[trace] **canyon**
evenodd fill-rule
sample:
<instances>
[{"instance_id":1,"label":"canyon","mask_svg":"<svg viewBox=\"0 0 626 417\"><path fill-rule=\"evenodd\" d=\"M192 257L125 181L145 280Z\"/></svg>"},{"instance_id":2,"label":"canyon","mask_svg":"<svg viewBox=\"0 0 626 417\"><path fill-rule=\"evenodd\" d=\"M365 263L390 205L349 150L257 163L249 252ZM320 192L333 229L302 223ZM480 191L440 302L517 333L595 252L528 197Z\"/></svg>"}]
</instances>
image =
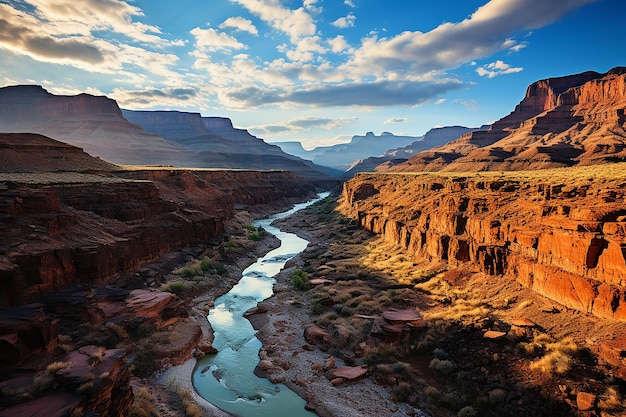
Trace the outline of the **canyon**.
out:
<instances>
[{"instance_id":1,"label":"canyon","mask_svg":"<svg viewBox=\"0 0 626 417\"><path fill-rule=\"evenodd\" d=\"M175 361L186 358L203 337L201 327L187 319L189 313L181 299L172 292L155 291L163 282L163 273L143 267L167 255L173 264L186 262L179 248L198 246L202 242L219 247L227 231L226 223L245 207L279 207L315 195L326 183L317 184L289 171L221 170L197 170L166 168L123 168L90 156L80 149L37 134L0 134L0 161L8 161L0 167L0 227L3 235L0 251L0 376L3 382L0 416L42 412L53 404L59 410L80 410L102 416L126 415L134 399L128 358L135 350L133 346L119 347L135 332L149 327L151 332L175 328L178 340L176 346L162 352L151 353L152 366L161 358ZM215 275L217 290L228 279ZM239 255L244 259L250 256L246 252Z\"/></svg>"}]
</instances>

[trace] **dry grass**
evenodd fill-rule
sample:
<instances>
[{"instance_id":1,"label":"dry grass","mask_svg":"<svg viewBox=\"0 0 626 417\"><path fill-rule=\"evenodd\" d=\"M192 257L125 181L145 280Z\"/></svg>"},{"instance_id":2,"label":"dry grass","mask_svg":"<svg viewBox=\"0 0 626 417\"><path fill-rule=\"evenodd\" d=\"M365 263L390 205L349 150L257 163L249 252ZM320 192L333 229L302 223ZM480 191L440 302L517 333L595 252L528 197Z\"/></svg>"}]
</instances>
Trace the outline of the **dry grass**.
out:
<instances>
[{"instance_id":1,"label":"dry grass","mask_svg":"<svg viewBox=\"0 0 626 417\"><path fill-rule=\"evenodd\" d=\"M567 373L571 370L573 363L573 355L578 352L579 348L571 338L565 338L559 341L548 343L544 346L546 353L543 357L531 363L530 368L539 370L550 373L555 373L559 375L563 375Z\"/></svg>"},{"instance_id":2,"label":"dry grass","mask_svg":"<svg viewBox=\"0 0 626 417\"><path fill-rule=\"evenodd\" d=\"M156 403L154 397L149 393L147 389L142 387L134 393L134 400L130 410L129 417L156 417L160 415L156 407Z\"/></svg>"},{"instance_id":3,"label":"dry grass","mask_svg":"<svg viewBox=\"0 0 626 417\"><path fill-rule=\"evenodd\" d=\"M600 180L622 180L626 179L626 163L613 163L607 164L535 170L529 171L507 171L463 172L378 172L372 175L404 176L423 177L424 179L435 178L446 178L450 179L471 178L483 178L490 181L497 180L526 181L536 183L540 181L550 180L548 182L562 181L573 185L579 182L588 182ZM367 176L373 174L369 173L357 173L356 176Z\"/></svg>"}]
</instances>

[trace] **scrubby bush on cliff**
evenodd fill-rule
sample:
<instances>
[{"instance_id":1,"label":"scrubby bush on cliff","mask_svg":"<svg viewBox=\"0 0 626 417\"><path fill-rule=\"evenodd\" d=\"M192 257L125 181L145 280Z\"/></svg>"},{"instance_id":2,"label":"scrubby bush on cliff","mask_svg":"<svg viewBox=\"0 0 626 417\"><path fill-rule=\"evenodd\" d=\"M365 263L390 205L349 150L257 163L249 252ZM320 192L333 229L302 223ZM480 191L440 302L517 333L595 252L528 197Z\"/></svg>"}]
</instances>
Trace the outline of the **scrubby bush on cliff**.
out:
<instances>
[{"instance_id":1,"label":"scrubby bush on cliff","mask_svg":"<svg viewBox=\"0 0 626 417\"><path fill-rule=\"evenodd\" d=\"M153 396L149 393L147 389L142 387L134 393L134 400L130 410L129 417L155 417L159 416L158 410L156 408L156 402Z\"/></svg>"},{"instance_id":2,"label":"scrubby bush on cliff","mask_svg":"<svg viewBox=\"0 0 626 417\"><path fill-rule=\"evenodd\" d=\"M175 294L181 294L186 288L186 286L184 282L180 281L173 281L163 285L160 289L161 291L168 292Z\"/></svg>"},{"instance_id":3,"label":"scrubby bush on cliff","mask_svg":"<svg viewBox=\"0 0 626 417\"><path fill-rule=\"evenodd\" d=\"M297 289L302 291L306 291L310 289L310 283L309 285L308 275L305 271L298 269L292 274L292 282Z\"/></svg>"},{"instance_id":4,"label":"scrubby bush on cliff","mask_svg":"<svg viewBox=\"0 0 626 417\"><path fill-rule=\"evenodd\" d=\"M248 240L258 241L262 239L267 234L266 230L261 227L255 227L252 225L248 225L247 228L249 232L247 236Z\"/></svg>"}]
</instances>

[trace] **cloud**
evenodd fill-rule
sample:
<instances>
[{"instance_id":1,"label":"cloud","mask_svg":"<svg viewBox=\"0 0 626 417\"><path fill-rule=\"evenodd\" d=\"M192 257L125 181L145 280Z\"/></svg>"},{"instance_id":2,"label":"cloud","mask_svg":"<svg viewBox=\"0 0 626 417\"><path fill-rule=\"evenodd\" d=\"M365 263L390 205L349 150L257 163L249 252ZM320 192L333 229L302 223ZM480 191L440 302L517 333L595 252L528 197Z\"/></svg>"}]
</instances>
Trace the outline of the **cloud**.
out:
<instances>
[{"instance_id":1,"label":"cloud","mask_svg":"<svg viewBox=\"0 0 626 417\"><path fill-rule=\"evenodd\" d=\"M356 18L356 16L350 12L347 16L339 18L331 23L334 26L340 28L345 28L354 27Z\"/></svg>"},{"instance_id":2,"label":"cloud","mask_svg":"<svg viewBox=\"0 0 626 417\"><path fill-rule=\"evenodd\" d=\"M253 22L249 20L242 17L229 17L221 24L219 26L220 29L229 28L233 28L239 31L245 32L249 33L253 35L258 35L258 29L254 26Z\"/></svg>"},{"instance_id":3,"label":"cloud","mask_svg":"<svg viewBox=\"0 0 626 417\"><path fill-rule=\"evenodd\" d=\"M214 28L202 29L196 27L189 32L195 37L196 41L195 43L200 53L213 52L220 50L243 49L247 48L245 44L240 43L237 39L222 32L217 32Z\"/></svg>"},{"instance_id":4,"label":"cloud","mask_svg":"<svg viewBox=\"0 0 626 417\"><path fill-rule=\"evenodd\" d=\"M269 104L284 104L288 103L320 107L339 106L381 107L388 106L414 106L422 104L435 97L449 91L458 89L462 84L454 79L436 82L395 82L387 81L333 85L314 86L308 89L302 89L291 92L263 89L256 86L251 86L238 90L231 91L227 94L232 100L241 102L243 107L258 106Z\"/></svg>"},{"instance_id":5,"label":"cloud","mask_svg":"<svg viewBox=\"0 0 626 417\"><path fill-rule=\"evenodd\" d=\"M170 69L179 59L174 55L161 52L162 48L181 45L181 41L171 41L161 36L159 28L133 21L134 17L143 15L141 10L122 1L116 0L86 0L79 3L72 0L60 0L52 2L41 0L25 0L19 4L19 9L8 4L0 4L0 48L17 55L24 55L38 61L71 66L90 72L114 73L133 67L134 72L140 69L165 77L178 78Z\"/></svg>"},{"instance_id":6,"label":"cloud","mask_svg":"<svg viewBox=\"0 0 626 417\"><path fill-rule=\"evenodd\" d=\"M392 118L385 121L384 124L393 124L406 123L410 121L410 119L406 118Z\"/></svg>"},{"instance_id":7,"label":"cloud","mask_svg":"<svg viewBox=\"0 0 626 417\"><path fill-rule=\"evenodd\" d=\"M316 26L310 14L307 13L304 8L300 8L293 10L287 8L282 5L279 0L230 0L245 7L251 13L256 15L276 29L289 35L291 42L295 44L299 38L315 35L316 30Z\"/></svg>"},{"instance_id":8,"label":"cloud","mask_svg":"<svg viewBox=\"0 0 626 417\"><path fill-rule=\"evenodd\" d=\"M304 8L311 12L315 14L320 14L323 10L322 6L318 7L314 5L317 4L318 0L304 0L303 4Z\"/></svg>"},{"instance_id":9,"label":"cloud","mask_svg":"<svg viewBox=\"0 0 626 417\"><path fill-rule=\"evenodd\" d=\"M194 102L199 99L199 93L197 89L192 87L184 88L150 88L142 90L129 90L115 89L109 96L117 101L121 108L136 109L162 107L174 107L179 106L188 107L196 103Z\"/></svg>"},{"instance_id":10,"label":"cloud","mask_svg":"<svg viewBox=\"0 0 626 417\"><path fill-rule=\"evenodd\" d=\"M345 69L356 75L368 74L383 78L390 73L406 76L413 74L426 74L432 71L446 71L476 59L484 58L513 47L519 43L509 37L515 32L537 28L553 22L571 10L597 0L568 0L556 2L549 2L542 0L493 0L478 9L468 18L458 23L444 23L429 32L407 31L392 37L379 39L374 35L364 39L360 48L356 50L352 59L345 64Z\"/></svg>"},{"instance_id":11,"label":"cloud","mask_svg":"<svg viewBox=\"0 0 626 417\"><path fill-rule=\"evenodd\" d=\"M486 76L489 78L494 78L495 76L514 73L520 72L524 69L521 67L512 67L500 60L499 60L476 69L476 72L481 76Z\"/></svg>"},{"instance_id":12,"label":"cloud","mask_svg":"<svg viewBox=\"0 0 626 417\"><path fill-rule=\"evenodd\" d=\"M351 0L344 0L344 4L350 7L354 8L356 7L353 1Z\"/></svg>"},{"instance_id":13,"label":"cloud","mask_svg":"<svg viewBox=\"0 0 626 417\"><path fill-rule=\"evenodd\" d=\"M308 117L303 117L270 124L248 126L247 129L259 135L279 135L294 134L306 130L316 129L335 130L355 121L359 119L355 117L343 118L330 118Z\"/></svg>"},{"instance_id":14,"label":"cloud","mask_svg":"<svg viewBox=\"0 0 626 417\"><path fill-rule=\"evenodd\" d=\"M350 46L342 34L335 37L336 38L328 39L327 42L331 47L331 51L334 53L348 52L353 50Z\"/></svg>"}]
</instances>

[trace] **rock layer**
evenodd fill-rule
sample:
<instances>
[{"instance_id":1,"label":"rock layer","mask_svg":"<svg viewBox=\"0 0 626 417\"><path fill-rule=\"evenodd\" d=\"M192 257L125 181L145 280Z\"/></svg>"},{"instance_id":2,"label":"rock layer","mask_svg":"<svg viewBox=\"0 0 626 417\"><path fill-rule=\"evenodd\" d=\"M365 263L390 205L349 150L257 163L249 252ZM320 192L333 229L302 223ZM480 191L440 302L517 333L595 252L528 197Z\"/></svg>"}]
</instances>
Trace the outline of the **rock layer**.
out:
<instances>
[{"instance_id":1,"label":"rock layer","mask_svg":"<svg viewBox=\"0 0 626 417\"><path fill-rule=\"evenodd\" d=\"M341 207L342 213L357 220L365 228L401 246L418 258L447 263L453 266L467 265L500 279L514 279L542 295L571 308L602 317L626 321L626 290L624 278L626 271L626 211L624 207L626 192L622 164L617 164L608 169L549 170L544 173L459 175L413 174L359 174L344 184Z\"/></svg>"},{"instance_id":2,"label":"rock layer","mask_svg":"<svg viewBox=\"0 0 626 417\"><path fill-rule=\"evenodd\" d=\"M440 171L459 172L470 171L538 169L626 161L626 68L618 67L604 74L590 72L538 81L529 86L523 99L510 114L494 123L488 131L473 132L445 145L423 152L412 157L405 163L387 168L391 171Z\"/></svg>"}]
</instances>

